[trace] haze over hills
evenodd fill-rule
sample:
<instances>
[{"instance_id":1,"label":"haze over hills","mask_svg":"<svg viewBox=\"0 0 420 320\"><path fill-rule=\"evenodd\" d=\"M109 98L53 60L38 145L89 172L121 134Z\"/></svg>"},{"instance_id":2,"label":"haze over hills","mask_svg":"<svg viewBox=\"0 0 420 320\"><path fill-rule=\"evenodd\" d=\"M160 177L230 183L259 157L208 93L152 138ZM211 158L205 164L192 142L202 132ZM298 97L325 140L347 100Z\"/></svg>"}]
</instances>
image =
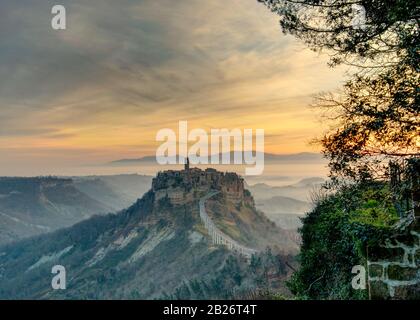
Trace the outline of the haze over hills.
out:
<instances>
[{"instance_id":1,"label":"haze over hills","mask_svg":"<svg viewBox=\"0 0 420 320\"><path fill-rule=\"evenodd\" d=\"M264 161L269 162L294 162L292 163L301 162L322 162L323 160L321 154L317 153L305 152L300 153L292 154L278 154L264 153ZM122 159L114 160L108 164L118 166L136 165L144 163L151 163L155 164L157 163L155 154L150 156L145 156L140 158L126 159ZM221 159L228 154L233 164L234 157L240 154L243 155L243 152L233 151L229 153L219 153L217 158ZM185 163L185 157L178 155L174 157L167 157L172 162ZM211 163L210 155L207 159L209 164Z\"/></svg>"},{"instance_id":2,"label":"haze over hills","mask_svg":"<svg viewBox=\"0 0 420 320\"><path fill-rule=\"evenodd\" d=\"M302 201L287 197L281 196L275 196L268 199L256 201L257 208L262 211L268 215L277 214L301 214L306 212L312 207L308 202Z\"/></svg>"},{"instance_id":3,"label":"haze over hills","mask_svg":"<svg viewBox=\"0 0 420 320\"><path fill-rule=\"evenodd\" d=\"M284 281L290 272L284 263L293 263L292 255L297 252L298 246L288 233L277 227L262 214L255 209L252 196L244 187L242 179L235 174L222 173L214 170L204 171L197 169L186 170L161 172L153 181L152 188L144 196L127 209L115 214L94 217L63 230L0 247L0 299L27 298L43 299L50 298L83 299L134 298L151 299L167 297L182 298L230 298L265 285L286 295ZM233 239L245 246L251 247L260 252L250 261L225 245L215 243L203 224L198 205L199 200L212 190L220 192L204 205L216 225ZM65 266L69 277L67 290L51 290L48 278L51 274L51 267L57 264ZM263 251L267 244L271 244L273 252ZM267 283L267 271L275 281Z\"/></svg>"},{"instance_id":4,"label":"haze over hills","mask_svg":"<svg viewBox=\"0 0 420 320\"><path fill-rule=\"evenodd\" d=\"M256 200L256 207L264 213L279 226L285 229L295 230L301 226L300 218L313 207L310 198L312 193L317 191L325 181L323 178L315 177L303 179L296 183L291 185L281 186L270 186L264 183L260 183L247 187L251 192Z\"/></svg>"},{"instance_id":5,"label":"haze over hills","mask_svg":"<svg viewBox=\"0 0 420 320\"><path fill-rule=\"evenodd\" d=\"M265 183L259 183L246 186L253 194L256 199L265 200L276 196L280 196L287 197L306 202L310 202L311 192L318 190L325 181L323 178L317 177L307 178L301 180L296 183L288 185L280 186L271 186Z\"/></svg>"},{"instance_id":6,"label":"haze over hills","mask_svg":"<svg viewBox=\"0 0 420 320\"><path fill-rule=\"evenodd\" d=\"M0 244L16 240L21 238L51 231L61 227L70 225L96 214L108 212L111 208L79 191L70 179L48 178L0 178Z\"/></svg>"},{"instance_id":7,"label":"haze over hills","mask_svg":"<svg viewBox=\"0 0 420 320\"><path fill-rule=\"evenodd\" d=\"M0 178L0 244L51 231L74 224L93 215L119 211L128 207L150 188L152 176L133 174L122 174L121 175L70 177L5 178ZM255 199L257 208L266 213L269 218L285 229L295 230L300 222L296 216L305 213L310 206L307 200L311 190L322 182L322 178L309 178L292 185L277 187L270 186L266 184L257 184L247 187L252 193Z\"/></svg>"},{"instance_id":8,"label":"haze over hills","mask_svg":"<svg viewBox=\"0 0 420 320\"><path fill-rule=\"evenodd\" d=\"M151 177L135 175L121 175L117 176L59 178L55 177L19 178L0 177L0 245L26 237L48 232L74 224L95 214L103 214L118 211L126 208L136 201L138 197L147 191L150 185Z\"/></svg>"},{"instance_id":9,"label":"haze over hills","mask_svg":"<svg viewBox=\"0 0 420 320\"><path fill-rule=\"evenodd\" d=\"M79 177L72 177L75 184L78 189L95 199L113 208L113 211L118 211L131 205L140 197L149 190L152 179L152 176L133 174L122 174L118 175L87 176Z\"/></svg>"}]
</instances>

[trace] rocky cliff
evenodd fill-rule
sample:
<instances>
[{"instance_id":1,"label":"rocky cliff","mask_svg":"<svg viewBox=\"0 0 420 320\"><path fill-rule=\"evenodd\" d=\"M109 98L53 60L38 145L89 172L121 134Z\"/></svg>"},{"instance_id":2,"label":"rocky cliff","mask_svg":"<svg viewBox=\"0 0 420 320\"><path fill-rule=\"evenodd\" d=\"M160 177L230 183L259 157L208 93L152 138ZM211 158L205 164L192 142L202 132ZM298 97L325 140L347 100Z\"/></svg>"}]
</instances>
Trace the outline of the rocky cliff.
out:
<instances>
[{"instance_id":1,"label":"rocky cliff","mask_svg":"<svg viewBox=\"0 0 420 320\"><path fill-rule=\"evenodd\" d=\"M178 171L169 170L161 172L153 179L152 186L152 190L155 194L155 202L167 197L173 205L181 205L195 200L212 190L219 191L225 199L235 204L247 203L253 206L254 202L249 192L246 192L243 179L235 173L225 172L220 172L210 168L203 170L195 168Z\"/></svg>"}]
</instances>

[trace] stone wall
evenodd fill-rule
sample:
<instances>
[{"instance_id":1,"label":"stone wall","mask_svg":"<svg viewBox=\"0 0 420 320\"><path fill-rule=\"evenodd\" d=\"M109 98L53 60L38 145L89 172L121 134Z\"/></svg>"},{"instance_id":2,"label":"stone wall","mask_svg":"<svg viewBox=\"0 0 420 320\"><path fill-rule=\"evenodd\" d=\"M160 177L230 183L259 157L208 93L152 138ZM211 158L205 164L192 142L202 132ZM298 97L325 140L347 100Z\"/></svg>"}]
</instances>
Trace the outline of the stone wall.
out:
<instances>
[{"instance_id":1,"label":"stone wall","mask_svg":"<svg viewBox=\"0 0 420 320\"><path fill-rule=\"evenodd\" d=\"M388 240L381 246L374 248L368 248L368 271L369 295L371 299L420 299L420 234L417 227L416 230L412 230Z\"/></svg>"}]
</instances>

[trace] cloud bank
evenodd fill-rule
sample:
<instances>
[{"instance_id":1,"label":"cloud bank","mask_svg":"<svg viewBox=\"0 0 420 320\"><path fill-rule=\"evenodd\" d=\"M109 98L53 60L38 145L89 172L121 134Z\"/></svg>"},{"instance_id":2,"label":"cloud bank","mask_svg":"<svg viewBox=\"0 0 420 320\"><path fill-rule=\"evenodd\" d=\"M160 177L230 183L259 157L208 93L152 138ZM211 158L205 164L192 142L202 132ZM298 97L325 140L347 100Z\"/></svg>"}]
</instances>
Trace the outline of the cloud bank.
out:
<instances>
[{"instance_id":1,"label":"cloud bank","mask_svg":"<svg viewBox=\"0 0 420 320\"><path fill-rule=\"evenodd\" d=\"M276 17L255 0L204 1L196 0L120 0L60 1L67 8L67 30L57 31L51 29L51 9L56 1L42 0L0 0L0 141L0 164L4 168L27 165L34 161L46 166L66 164L70 153L72 162L83 164L154 153L156 132L163 127L176 128L179 120L187 120L193 126L203 128L264 128L267 134L266 151L277 153L294 152L308 150L307 142L320 130L318 121L307 106L313 95L320 91L333 90L340 85L342 73L326 68L326 58L310 52L292 38L282 35Z\"/></svg>"}]
</instances>

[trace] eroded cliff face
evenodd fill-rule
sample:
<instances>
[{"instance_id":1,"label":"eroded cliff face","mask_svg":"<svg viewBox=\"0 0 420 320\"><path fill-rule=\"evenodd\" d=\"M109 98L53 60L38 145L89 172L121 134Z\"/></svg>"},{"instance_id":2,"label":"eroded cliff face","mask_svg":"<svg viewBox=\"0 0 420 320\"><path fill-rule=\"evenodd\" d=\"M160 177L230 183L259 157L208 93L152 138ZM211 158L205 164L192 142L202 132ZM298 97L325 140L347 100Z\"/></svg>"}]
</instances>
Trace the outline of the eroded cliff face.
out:
<instances>
[{"instance_id":1,"label":"eroded cliff face","mask_svg":"<svg viewBox=\"0 0 420 320\"><path fill-rule=\"evenodd\" d=\"M155 195L155 200L156 204L160 200L166 198L170 201L172 205L182 205L197 200L202 196L212 190L220 191L222 196L230 202L237 205L244 203L254 206L254 201L251 195L244 188L244 181L240 176L235 173L225 173L210 169L203 170L195 168L178 171L172 171L172 170L161 172L153 179L152 186L152 190Z\"/></svg>"},{"instance_id":2,"label":"eroded cliff face","mask_svg":"<svg viewBox=\"0 0 420 320\"><path fill-rule=\"evenodd\" d=\"M161 172L153 179L151 192L154 198L154 212L160 212L163 207L168 206L175 210L184 207L193 213L199 206L199 201L205 196L213 193L215 195L205 201L205 208L211 220L219 231L228 238L250 249L264 250L268 246L272 247L276 246L278 251L285 253L297 253L299 244L284 230L279 228L262 213L255 208L254 200L250 192L244 188L244 180L235 173L225 173L210 169L202 170L195 168L180 171L167 171ZM198 215L194 215L190 218L198 220Z\"/></svg>"}]
</instances>

